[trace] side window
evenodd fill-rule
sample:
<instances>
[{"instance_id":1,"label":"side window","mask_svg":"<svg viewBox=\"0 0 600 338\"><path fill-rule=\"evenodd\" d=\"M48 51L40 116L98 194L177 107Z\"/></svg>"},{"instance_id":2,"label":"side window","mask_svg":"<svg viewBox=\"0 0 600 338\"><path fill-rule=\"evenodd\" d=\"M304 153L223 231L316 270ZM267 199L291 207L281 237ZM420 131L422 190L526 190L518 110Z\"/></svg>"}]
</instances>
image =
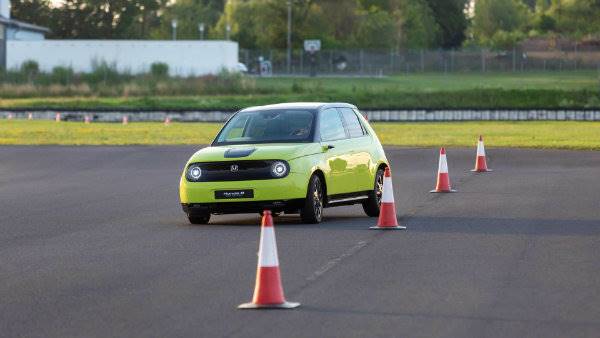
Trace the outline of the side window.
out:
<instances>
[{"instance_id":1,"label":"side window","mask_svg":"<svg viewBox=\"0 0 600 338\"><path fill-rule=\"evenodd\" d=\"M340 108L339 110L341 111L347 128L351 138L359 137L363 136L364 132L362 127L355 113L352 109L346 108Z\"/></svg>"},{"instance_id":2,"label":"side window","mask_svg":"<svg viewBox=\"0 0 600 338\"><path fill-rule=\"evenodd\" d=\"M322 141L332 141L346 138L346 136L342 121L340 115L336 109L331 108L325 110L321 112L320 117L319 130Z\"/></svg>"},{"instance_id":3,"label":"side window","mask_svg":"<svg viewBox=\"0 0 600 338\"><path fill-rule=\"evenodd\" d=\"M359 118L359 121L359 122L363 131L363 135L368 135L369 133L366 127L363 122L362 123ZM356 109L353 109L353 110L357 116L364 115Z\"/></svg>"}]
</instances>

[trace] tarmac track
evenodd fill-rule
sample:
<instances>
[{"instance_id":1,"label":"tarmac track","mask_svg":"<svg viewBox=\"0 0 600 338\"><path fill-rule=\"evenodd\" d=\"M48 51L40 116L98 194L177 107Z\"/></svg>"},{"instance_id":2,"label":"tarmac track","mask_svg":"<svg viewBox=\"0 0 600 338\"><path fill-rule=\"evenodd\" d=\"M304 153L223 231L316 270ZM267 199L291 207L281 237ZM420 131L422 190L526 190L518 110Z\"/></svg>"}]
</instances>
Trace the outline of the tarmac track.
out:
<instances>
[{"instance_id":1,"label":"tarmac track","mask_svg":"<svg viewBox=\"0 0 600 338\"><path fill-rule=\"evenodd\" d=\"M287 299L303 303L299 309L286 311L236 311L236 306L252 298L259 233L259 215L215 216L209 226L190 226L180 209L177 192L180 170L194 147L0 147L0 337L218 337L598 337L600 330L600 152L488 149L488 162L494 173L474 174L468 172L474 161L474 149L448 149L450 176L458 194L428 194L434 184L438 150L393 148L386 150L392 165L397 208L401 223L408 227L408 231L382 232L365 230L376 221L363 216L360 206L326 209L323 225L302 225L294 215L275 218L282 276Z\"/></svg>"}]
</instances>

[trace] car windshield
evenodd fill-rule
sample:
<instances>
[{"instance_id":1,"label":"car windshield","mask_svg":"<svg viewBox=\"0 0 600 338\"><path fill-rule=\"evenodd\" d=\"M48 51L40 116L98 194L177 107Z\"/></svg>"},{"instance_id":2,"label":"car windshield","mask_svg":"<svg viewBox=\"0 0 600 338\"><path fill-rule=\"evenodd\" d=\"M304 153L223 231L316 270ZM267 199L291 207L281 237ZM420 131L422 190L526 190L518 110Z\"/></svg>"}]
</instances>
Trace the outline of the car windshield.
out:
<instances>
[{"instance_id":1,"label":"car windshield","mask_svg":"<svg viewBox=\"0 0 600 338\"><path fill-rule=\"evenodd\" d=\"M219 134L215 143L219 145L226 144L274 143L297 142L308 142L312 140L314 119L315 114L313 110L291 109L280 109L276 110L252 111L238 113L230 120Z\"/></svg>"}]
</instances>

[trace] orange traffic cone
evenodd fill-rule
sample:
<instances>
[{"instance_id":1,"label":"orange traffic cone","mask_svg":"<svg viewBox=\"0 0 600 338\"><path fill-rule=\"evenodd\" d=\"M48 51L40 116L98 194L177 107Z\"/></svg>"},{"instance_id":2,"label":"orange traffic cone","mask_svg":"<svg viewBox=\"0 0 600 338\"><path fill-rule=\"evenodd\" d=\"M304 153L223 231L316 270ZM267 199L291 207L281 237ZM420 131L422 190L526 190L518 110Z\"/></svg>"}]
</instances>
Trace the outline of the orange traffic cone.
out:
<instances>
[{"instance_id":1,"label":"orange traffic cone","mask_svg":"<svg viewBox=\"0 0 600 338\"><path fill-rule=\"evenodd\" d=\"M271 211L265 210L263 213L259 251L258 254L258 263L255 288L252 302L239 305L238 309L291 309L299 306L299 303L289 302L285 300L280 274L276 242Z\"/></svg>"},{"instance_id":2,"label":"orange traffic cone","mask_svg":"<svg viewBox=\"0 0 600 338\"><path fill-rule=\"evenodd\" d=\"M404 230L407 228L404 226L400 226L397 221L394 197L393 194L393 189L390 170L389 171L389 167L386 167L383 180L382 196L378 221L376 226L371 227L368 229L395 230Z\"/></svg>"},{"instance_id":3,"label":"orange traffic cone","mask_svg":"<svg viewBox=\"0 0 600 338\"><path fill-rule=\"evenodd\" d=\"M477 146L477 153L476 157L475 168L470 171L475 172L488 172L493 171L487 167L485 151L483 139L481 135L480 134L479 139Z\"/></svg>"},{"instance_id":4,"label":"orange traffic cone","mask_svg":"<svg viewBox=\"0 0 600 338\"><path fill-rule=\"evenodd\" d=\"M126 115L125 114L122 118L122 123L123 125L127 125L128 123L128 116Z\"/></svg>"},{"instance_id":5,"label":"orange traffic cone","mask_svg":"<svg viewBox=\"0 0 600 338\"><path fill-rule=\"evenodd\" d=\"M167 116L164 121L165 126L166 125L170 125L171 121L170 117Z\"/></svg>"},{"instance_id":6,"label":"orange traffic cone","mask_svg":"<svg viewBox=\"0 0 600 338\"><path fill-rule=\"evenodd\" d=\"M33 115L30 111L28 114L28 120L33 120Z\"/></svg>"},{"instance_id":7,"label":"orange traffic cone","mask_svg":"<svg viewBox=\"0 0 600 338\"><path fill-rule=\"evenodd\" d=\"M86 124L90 124L91 120L90 116L89 115L85 115L84 118L84 123Z\"/></svg>"},{"instance_id":8,"label":"orange traffic cone","mask_svg":"<svg viewBox=\"0 0 600 338\"><path fill-rule=\"evenodd\" d=\"M446 156L446 152L444 146L440 150L439 164L438 167L437 181L436 188L429 192L434 193L441 193L454 192L457 190L451 189L450 180L448 172L448 168Z\"/></svg>"},{"instance_id":9,"label":"orange traffic cone","mask_svg":"<svg viewBox=\"0 0 600 338\"><path fill-rule=\"evenodd\" d=\"M55 115L55 120L56 122L60 122L61 120L61 113L57 112Z\"/></svg>"}]
</instances>

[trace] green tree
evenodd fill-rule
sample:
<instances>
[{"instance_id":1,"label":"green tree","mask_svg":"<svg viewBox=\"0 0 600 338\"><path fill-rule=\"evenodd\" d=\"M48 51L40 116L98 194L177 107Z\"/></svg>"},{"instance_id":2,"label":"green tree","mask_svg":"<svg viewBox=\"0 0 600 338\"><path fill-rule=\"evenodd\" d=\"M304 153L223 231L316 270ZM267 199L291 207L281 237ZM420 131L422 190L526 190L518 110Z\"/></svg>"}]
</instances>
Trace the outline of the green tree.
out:
<instances>
[{"instance_id":1,"label":"green tree","mask_svg":"<svg viewBox=\"0 0 600 338\"><path fill-rule=\"evenodd\" d=\"M50 27L53 37L58 38L71 39L94 38L102 38L103 36L93 31L90 16L91 18L92 8L86 5L85 1L81 0L65 0L61 6L53 9L51 14L52 20Z\"/></svg>"},{"instance_id":2,"label":"green tree","mask_svg":"<svg viewBox=\"0 0 600 338\"><path fill-rule=\"evenodd\" d=\"M531 14L527 6L519 0L478 0L475 5L475 9L472 28L473 34L475 41L482 45L486 45L495 48L506 47L497 45L498 41L503 41L502 46L507 41L506 37L509 36L516 38L525 36L523 34L530 19ZM519 42L517 38L513 43Z\"/></svg>"},{"instance_id":3,"label":"green tree","mask_svg":"<svg viewBox=\"0 0 600 338\"><path fill-rule=\"evenodd\" d=\"M302 22L301 31L297 32L300 38L310 38L315 36L321 39L328 48L341 48L350 46L354 43L353 39L354 33L359 27L361 10L359 4L355 1L319 0L312 3L305 11L305 18Z\"/></svg>"},{"instance_id":4,"label":"green tree","mask_svg":"<svg viewBox=\"0 0 600 338\"><path fill-rule=\"evenodd\" d=\"M204 23L205 31L205 38L211 35L211 28L215 25L222 13L224 8L224 0L179 0L175 2L170 2L166 5L160 18L160 24L151 33L151 37L157 39L171 39L172 35L172 28L171 24L172 20L177 20L177 39L198 39L200 34L198 27L199 23Z\"/></svg>"},{"instance_id":5,"label":"green tree","mask_svg":"<svg viewBox=\"0 0 600 338\"><path fill-rule=\"evenodd\" d=\"M397 16L400 16L400 46L405 48L414 49L430 48L438 46L440 28L435 19L433 12L425 0L407 0L401 2Z\"/></svg>"},{"instance_id":6,"label":"green tree","mask_svg":"<svg viewBox=\"0 0 600 338\"><path fill-rule=\"evenodd\" d=\"M470 0L426 0L433 13L435 20L439 27L439 46L445 49L448 49L460 47L463 43L466 37L466 32L469 23L465 13L465 9Z\"/></svg>"},{"instance_id":7,"label":"green tree","mask_svg":"<svg viewBox=\"0 0 600 338\"><path fill-rule=\"evenodd\" d=\"M50 0L24 0L14 1L11 2L11 17L26 22L46 27L50 26L51 18Z\"/></svg>"},{"instance_id":8,"label":"green tree","mask_svg":"<svg viewBox=\"0 0 600 338\"><path fill-rule=\"evenodd\" d=\"M551 5L547 12L556 22L556 30L561 34L578 38L592 34L600 34L600 0L553 0Z\"/></svg>"},{"instance_id":9,"label":"green tree","mask_svg":"<svg viewBox=\"0 0 600 338\"><path fill-rule=\"evenodd\" d=\"M240 47L254 49L260 47L256 37L258 37L256 16L264 5L249 1L235 1L227 4L211 32L211 37L217 39L224 39L226 35L226 26L229 24L231 28L231 38L239 43Z\"/></svg>"},{"instance_id":10,"label":"green tree","mask_svg":"<svg viewBox=\"0 0 600 338\"><path fill-rule=\"evenodd\" d=\"M358 26L355 32L354 37L355 42L358 46L366 48L388 48L394 45L395 39L395 33L397 30L397 26L393 16L388 12L376 7L371 7L371 9L366 11L361 15Z\"/></svg>"},{"instance_id":11,"label":"green tree","mask_svg":"<svg viewBox=\"0 0 600 338\"><path fill-rule=\"evenodd\" d=\"M358 0L358 4L359 3L361 8L368 10L374 7L375 8L386 11L392 11L396 9L397 9L397 5L398 1L390 0Z\"/></svg>"},{"instance_id":12,"label":"green tree","mask_svg":"<svg viewBox=\"0 0 600 338\"><path fill-rule=\"evenodd\" d=\"M225 30L228 23L231 28L231 38L239 42L241 48L287 48L287 1L277 0L230 0L225 7L224 11L212 31L212 37L222 39L226 34ZM354 29L356 16L356 2L352 1L340 2L336 0L292 0L292 43L294 48L298 48L304 39L321 39L325 48L343 47L348 45Z\"/></svg>"},{"instance_id":13,"label":"green tree","mask_svg":"<svg viewBox=\"0 0 600 338\"><path fill-rule=\"evenodd\" d=\"M210 36L217 39L224 39L226 35L226 28L228 24L231 29L231 38L240 42L241 48L285 48L286 44L287 16L287 9L285 1L270 0L228 1L225 5L224 11L216 24Z\"/></svg>"},{"instance_id":14,"label":"green tree","mask_svg":"<svg viewBox=\"0 0 600 338\"><path fill-rule=\"evenodd\" d=\"M142 39L148 37L150 29L159 23L159 13L161 9L168 0L138 0L134 1L122 0L64 0L61 6L48 9L49 15L48 26L52 32L52 37L70 39ZM37 23L35 20L29 22Z\"/></svg>"},{"instance_id":15,"label":"green tree","mask_svg":"<svg viewBox=\"0 0 600 338\"><path fill-rule=\"evenodd\" d=\"M548 15L542 13L537 15L536 16L533 22L533 25L536 30L543 33L552 32L556 30L556 20L552 17Z\"/></svg>"}]
</instances>

